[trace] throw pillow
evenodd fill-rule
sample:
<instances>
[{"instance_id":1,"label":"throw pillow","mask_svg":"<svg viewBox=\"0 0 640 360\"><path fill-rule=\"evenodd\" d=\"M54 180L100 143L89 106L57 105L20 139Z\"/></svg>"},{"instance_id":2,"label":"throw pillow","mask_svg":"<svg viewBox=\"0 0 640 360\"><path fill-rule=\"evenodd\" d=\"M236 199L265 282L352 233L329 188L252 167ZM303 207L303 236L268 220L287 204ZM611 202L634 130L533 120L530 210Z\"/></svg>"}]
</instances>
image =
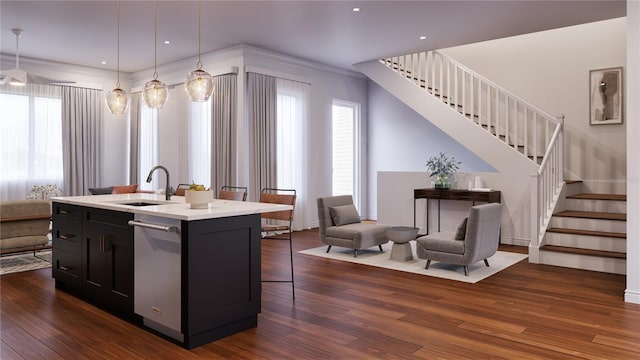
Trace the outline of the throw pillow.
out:
<instances>
[{"instance_id":1,"label":"throw pillow","mask_svg":"<svg viewBox=\"0 0 640 360\"><path fill-rule=\"evenodd\" d=\"M466 230L468 219L469 218L464 218L463 220L458 227L456 231L454 239L457 240L464 240L466 236Z\"/></svg>"},{"instance_id":2,"label":"throw pillow","mask_svg":"<svg viewBox=\"0 0 640 360\"><path fill-rule=\"evenodd\" d=\"M134 185L120 186L114 186L113 189L112 194L117 194L134 193L136 192L138 185L136 184L132 184Z\"/></svg>"},{"instance_id":3,"label":"throw pillow","mask_svg":"<svg viewBox=\"0 0 640 360\"><path fill-rule=\"evenodd\" d=\"M108 194L112 194L113 190L114 187L112 185L111 187L93 188L89 188L90 193L93 195L99 195Z\"/></svg>"},{"instance_id":4,"label":"throw pillow","mask_svg":"<svg viewBox=\"0 0 640 360\"><path fill-rule=\"evenodd\" d=\"M352 203L351 205L346 205L333 207L329 207L329 212L335 226L337 226L361 222L360 217L355 207Z\"/></svg>"}]
</instances>

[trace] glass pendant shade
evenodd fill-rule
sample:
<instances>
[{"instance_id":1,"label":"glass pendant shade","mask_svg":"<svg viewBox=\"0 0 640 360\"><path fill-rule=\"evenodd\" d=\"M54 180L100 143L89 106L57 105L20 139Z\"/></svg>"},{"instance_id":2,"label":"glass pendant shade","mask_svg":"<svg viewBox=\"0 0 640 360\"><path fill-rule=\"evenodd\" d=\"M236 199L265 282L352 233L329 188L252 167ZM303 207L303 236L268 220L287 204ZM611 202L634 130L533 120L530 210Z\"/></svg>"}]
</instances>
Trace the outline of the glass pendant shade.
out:
<instances>
[{"instance_id":1,"label":"glass pendant shade","mask_svg":"<svg viewBox=\"0 0 640 360\"><path fill-rule=\"evenodd\" d=\"M185 83L185 88L192 101L199 102L207 101L211 95L213 91L213 80L211 75L205 71L198 69L189 73L187 79Z\"/></svg>"},{"instance_id":2,"label":"glass pendant shade","mask_svg":"<svg viewBox=\"0 0 640 360\"><path fill-rule=\"evenodd\" d=\"M115 115L120 115L126 113L129 105L129 95L125 91L118 87L108 92L105 99L106 100L106 104L110 112Z\"/></svg>"},{"instance_id":3,"label":"glass pendant shade","mask_svg":"<svg viewBox=\"0 0 640 360\"><path fill-rule=\"evenodd\" d=\"M120 72L120 29L120 2L117 0L117 76L116 87L112 90L108 92L105 98L106 105L111 113L114 115L120 115L125 114L128 109L130 100L127 92L120 88L119 76Z\"/></svg>"},{"instance_id":4,"label":"glass pendant shade","mask_svg":"<svg viewBox=\"0 0 640 360\"><path fill-rule=\"evenodd\" d=\"M168 89L167 85L157 79L153 79L145 84L142 94L143 94L143 98L146 104L149 108L156 109L162 108L168 99Z\"/></svg>"}]
</instances>

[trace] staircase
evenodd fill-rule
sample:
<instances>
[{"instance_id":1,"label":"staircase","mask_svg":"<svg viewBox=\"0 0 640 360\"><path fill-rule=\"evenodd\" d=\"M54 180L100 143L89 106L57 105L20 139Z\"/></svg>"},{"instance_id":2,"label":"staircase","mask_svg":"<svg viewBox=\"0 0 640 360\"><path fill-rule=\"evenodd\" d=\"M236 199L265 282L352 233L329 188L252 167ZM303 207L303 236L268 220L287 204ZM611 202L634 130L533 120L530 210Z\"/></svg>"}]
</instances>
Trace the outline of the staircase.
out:
<instances>
[{"instance_id":1,"label":"staircase","mask_svg":"<svg viewBox=\"0 0 640 360\"><path fill-rule=\"evenodd\" d=\"M512 177L511 181L530 183L530 238L529 253L531 262L616 273L625 273L626 217L624 213L626 199L625 195L583 194L581 182L564 183L563 116L552 116L437 51L429 51L384 59L356 65L362 72L430 121L502 173ZM450 116L452 108L460 119ZM382 64L387 71L379 69ZM526 178L533 174L532 181Z\"/></svg>"},{"instance_id":2,"label":"staircase","mask_svg":"<svg viewBox=\"0 0 640 360\"><path fill-rule=\"evenodd\" d=\"M540 247L540 263L573 268L619 274L626 274L626 195L616 194L598 194L582 192L582 181L567 181L565 200L564 204L566 209L554 213L543 240L544 245Z\"/></svg>"}]
</instances>

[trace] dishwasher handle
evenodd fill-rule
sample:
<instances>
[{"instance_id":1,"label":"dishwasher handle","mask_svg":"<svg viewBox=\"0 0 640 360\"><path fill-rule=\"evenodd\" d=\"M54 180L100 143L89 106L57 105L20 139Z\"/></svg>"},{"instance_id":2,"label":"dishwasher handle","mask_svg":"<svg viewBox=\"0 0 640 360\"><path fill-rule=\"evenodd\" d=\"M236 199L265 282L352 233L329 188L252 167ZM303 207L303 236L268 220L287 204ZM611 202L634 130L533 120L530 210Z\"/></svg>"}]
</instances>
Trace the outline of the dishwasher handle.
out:
<instances>
[{"instance_id":1,"label":"dishwasher handle","mask_svg":"<svg viewBox=\"0 0 640 360\"><path fill-rule=\"evenodd\" d=\"M177 226L173 226L161 225L154 224L131 220L129 220L127 225L134 226L138 226L140 227L147 228L169 232L177 232L178 228Z\"/></svg>"}]
</instances>

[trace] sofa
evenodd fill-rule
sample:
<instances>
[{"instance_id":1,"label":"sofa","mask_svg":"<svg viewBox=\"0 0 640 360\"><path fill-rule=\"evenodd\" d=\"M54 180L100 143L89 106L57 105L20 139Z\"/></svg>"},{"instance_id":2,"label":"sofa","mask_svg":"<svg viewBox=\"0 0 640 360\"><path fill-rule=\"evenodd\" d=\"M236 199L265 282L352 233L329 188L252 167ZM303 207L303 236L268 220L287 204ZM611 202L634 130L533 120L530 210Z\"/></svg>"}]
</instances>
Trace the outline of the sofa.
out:
<instances>
[{"instance_id":1,"label":"sofa","mask_svg":"<svg viewBox=\"0 0 640 360\"><path fill-rule=\"evenodd\" d=\"M33 251L45 249L50 247L49 231L51 218L51 205L49 201L45 200L16 200L12 201L0 201L0 254L27 251Z\"/></svg>"}]
</instances>

